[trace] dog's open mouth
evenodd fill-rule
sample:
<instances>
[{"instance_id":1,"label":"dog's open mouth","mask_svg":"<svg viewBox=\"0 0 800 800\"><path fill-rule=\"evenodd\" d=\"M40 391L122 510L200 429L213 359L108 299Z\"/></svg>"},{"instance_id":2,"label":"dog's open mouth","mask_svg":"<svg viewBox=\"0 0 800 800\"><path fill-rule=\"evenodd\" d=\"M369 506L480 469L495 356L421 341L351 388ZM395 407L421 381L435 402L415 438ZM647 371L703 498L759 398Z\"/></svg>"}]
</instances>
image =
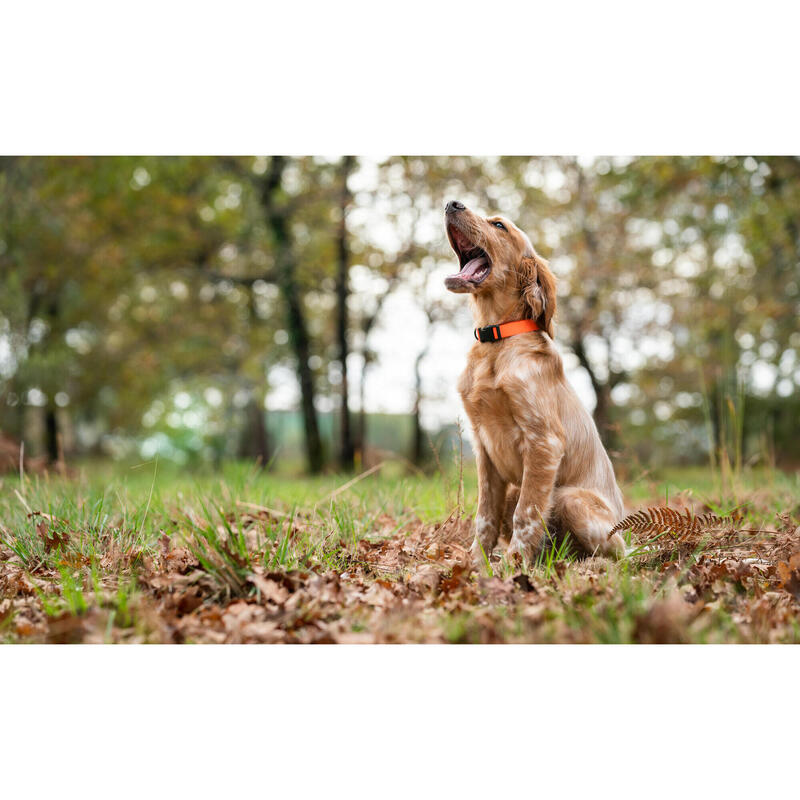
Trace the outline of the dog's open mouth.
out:
<instances>
[{"instance_id":1,"label":"dog's open mouth","mask_svg":"<svg viewBox=\"0 0 800 800\"><path fill-rule=\"evenodd\" d=\"M445 280L446 289L456 292L466 292L479 285L484 281L491 271L491 261L485 250L475 244L461 231L453 225L449 225L447 229L448 237L452 247L459 259L460 271L456 274L448 276Z\"/></svg>"}]
</instances>

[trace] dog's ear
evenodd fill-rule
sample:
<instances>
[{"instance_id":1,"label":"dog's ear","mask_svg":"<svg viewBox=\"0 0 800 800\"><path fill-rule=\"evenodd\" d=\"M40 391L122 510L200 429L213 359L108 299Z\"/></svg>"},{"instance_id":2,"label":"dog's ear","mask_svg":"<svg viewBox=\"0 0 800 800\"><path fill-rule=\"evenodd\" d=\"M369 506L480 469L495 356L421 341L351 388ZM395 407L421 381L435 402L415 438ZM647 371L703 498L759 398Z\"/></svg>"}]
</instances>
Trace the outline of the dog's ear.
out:
<instances>
[{"instance_id":1,"label":"dog's ear","mask_svg":"<svg viewBox=\"0 0 800 800\"><path fill-rule=\"evenodd\" d=\"M531 316L537 323L550 337L554 339L554 317L556 309L556 278L549 269L546 261L537 256L523 258L520 270L523 276L523 299L531 309Z\"/></svg>"}]
</instances>

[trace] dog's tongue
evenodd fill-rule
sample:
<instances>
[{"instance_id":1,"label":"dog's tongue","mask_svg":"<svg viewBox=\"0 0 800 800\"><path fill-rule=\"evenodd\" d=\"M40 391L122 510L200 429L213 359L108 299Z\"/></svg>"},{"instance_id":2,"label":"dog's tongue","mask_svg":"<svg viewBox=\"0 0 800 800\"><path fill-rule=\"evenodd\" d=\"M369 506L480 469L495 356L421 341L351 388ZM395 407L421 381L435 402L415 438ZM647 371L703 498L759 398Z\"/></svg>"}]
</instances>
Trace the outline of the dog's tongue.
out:
<instances>
[{"instance_id":1,"label":"dog's tongue","mask_svg":"<svg viewBox=\"0 0 800 800\"><path fill-rule=\"evenodd\" d=\"M460 271L459 276L466 279L472 279L483 267L487 265L487 259L485 255L481 255L468 261Z\"/></svg>"}]
</instances>

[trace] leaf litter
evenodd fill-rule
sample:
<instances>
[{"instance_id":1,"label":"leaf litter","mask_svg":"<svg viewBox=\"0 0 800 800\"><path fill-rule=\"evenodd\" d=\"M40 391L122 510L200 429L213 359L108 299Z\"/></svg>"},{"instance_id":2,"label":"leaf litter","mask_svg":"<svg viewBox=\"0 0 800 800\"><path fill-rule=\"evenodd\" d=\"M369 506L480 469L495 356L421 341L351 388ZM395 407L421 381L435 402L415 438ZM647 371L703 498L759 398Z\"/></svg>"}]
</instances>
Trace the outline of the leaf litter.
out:
<instances>
[{"instance_id":1,"label":"leaf litter","mask_svg":"<svg viewBox=\"0 0 800 800\"><path fill-rule=\"evenodd\" d=\"M335 643L444 642L775 642L800 640L800 526L789 512L778 514L775 526L744 530L740 518L726 521L714 514L709 527L701 525L703 512L644 513L632 518L633 555L618 564L602 558L552 557L521 571L502 559L503 546L491 555L488 570L474 570L469 558L470 520L456 510L442 522L431 524L407 515L401 520L381 512L359 534L352 523L315 508L286 511L239 502L234 509L204 516L191 507L171 512L154 544L141 544L132 531L115 528L73 530L66 522L32 510L30 517L36 536L26 552L5 528L0 546L0 634L4 641L77 642Z\"/></svg>"}]
</instances>

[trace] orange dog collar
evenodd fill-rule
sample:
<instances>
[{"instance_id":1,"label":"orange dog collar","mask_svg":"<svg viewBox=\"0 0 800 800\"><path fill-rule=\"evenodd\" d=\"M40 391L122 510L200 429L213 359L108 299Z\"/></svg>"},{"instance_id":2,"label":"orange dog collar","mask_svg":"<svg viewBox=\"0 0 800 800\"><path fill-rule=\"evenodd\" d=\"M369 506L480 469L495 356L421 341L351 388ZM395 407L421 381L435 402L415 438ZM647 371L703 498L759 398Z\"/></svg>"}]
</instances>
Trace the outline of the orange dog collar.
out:
<instances>
[{"instance_id":1,"label":"orange dog collar","mask_svg":"<svg viewBox=\"0 0 800 800\"><path fill-rule=\"evenodd\" d=\"M530 319L524 319L496 325L492 325L474 330L474 337L480 342L484 343L496 341L512 336L523 333L538 331L540 328L534 320Z\"/></svg>"}]
</instances>

